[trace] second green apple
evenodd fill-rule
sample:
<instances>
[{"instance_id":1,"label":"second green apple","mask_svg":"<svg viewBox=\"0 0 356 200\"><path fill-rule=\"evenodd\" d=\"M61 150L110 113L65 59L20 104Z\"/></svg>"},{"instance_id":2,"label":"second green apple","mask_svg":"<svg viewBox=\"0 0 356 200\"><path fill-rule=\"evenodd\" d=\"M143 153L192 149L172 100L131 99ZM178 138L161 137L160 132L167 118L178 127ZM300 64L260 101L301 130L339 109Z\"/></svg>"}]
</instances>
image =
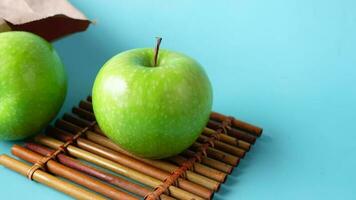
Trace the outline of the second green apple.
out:
<instances>
[{"instance_id":1,"label":"second green apple","mask_svg":"<svg viewBox=\"0 0 356 200\"><path fill-rule=\"evenodd\" d=\"M110 139L126 150L136 155L149 158L162 158L175 155L187 148L197 139L208 121L212 106L212 90L210 82L205 72L198 62L183 54L167 50L159 51L157 65L153 66L155 53L151 47L131 50L118 54L107 62L102 68L96 78L93 89L93 106L96 118L100 127Z\"/></svg>"},{"instance_id":2,"label":"second green apple","mask_svg":"<svg viewBox=\"0 0 356 200\"><path fill-rule=\"evenodd\" d=\"M17 140L26 138L37 133L41 130L55 117L62 105L66 95L67 87L67 77L62 63L53 46L43 39L38 36L31 33L13 31L15 32L8 32L0 33L0 140Z\"/></svg>"}]
</instances>

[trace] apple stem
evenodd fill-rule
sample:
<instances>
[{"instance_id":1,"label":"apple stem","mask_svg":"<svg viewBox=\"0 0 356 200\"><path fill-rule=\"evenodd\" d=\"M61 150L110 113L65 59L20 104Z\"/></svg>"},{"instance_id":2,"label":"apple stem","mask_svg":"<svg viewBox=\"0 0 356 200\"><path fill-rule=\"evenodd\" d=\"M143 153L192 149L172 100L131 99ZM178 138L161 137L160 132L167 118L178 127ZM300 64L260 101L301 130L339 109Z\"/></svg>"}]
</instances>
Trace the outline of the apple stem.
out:
<instances>
[{"instance_id":1,"label":"apple stem","mask_svg":"<svg viewBox=\"0 0 356 200\"><path fill-rule=\"evenodd\" d=\"M161 37L156 37L157 39L156 48L155 46L154 55L154 67L158 66L157 65L157 61L158 57L159 49L162 39Z\"/></svg>"}]
</instances>

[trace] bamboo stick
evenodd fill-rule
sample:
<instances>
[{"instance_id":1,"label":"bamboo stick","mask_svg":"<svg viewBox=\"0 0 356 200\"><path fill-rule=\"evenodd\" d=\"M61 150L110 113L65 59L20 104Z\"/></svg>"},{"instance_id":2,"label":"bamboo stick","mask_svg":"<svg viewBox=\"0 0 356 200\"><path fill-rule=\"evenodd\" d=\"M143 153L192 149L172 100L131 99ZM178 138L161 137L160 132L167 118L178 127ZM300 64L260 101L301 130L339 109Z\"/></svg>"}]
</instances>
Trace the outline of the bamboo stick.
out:
<instances>
[{"instance_id":1,"label":"bamboo stick","mask_svg":"<svg viewBox=\"0 0 356 200\"><path fill-rule=\"evenodd\" d=\"M250 149L251 144L242 140L240 140L234 137L228 136L230 135L220 133L219 135L219 139L220 141L225 143L228 144L239 147L247 151L251 150ZM205 127L203 133L204 135L211 136L216 133L216 131L212 129Z\"/></svg>"},{"instance_id":2,"label":"bamboo stick","mask_svg":"<svg viewBox=\"0 0 356 200\"><path fill-rule=\"evenodd\" d=\"M43 171L39 169L34 172L33 176L33 180L55 189L68 195L74 198L84 200L103 200L107 199L102 196L84 189L66 181L60 179ZM30 170L31 166L13 158L6 155L0 155L0 164L10 169L19 173L24 176L27 176L27 172Z\"/></svg>"},{"instance_id":3,"label":"bamboo stick","mask_svg":"<svg viewBox=\"0 0 356 200\"><path fill-rule=\"evenodd\" d=\"M77 107L73 107L72 110L73 113L89 121L94 121L96 120L94 114L91 113L81 108Z\"/></svg>"},{"instance_id":4,"label":"bamboo stick","mask_svg":"<svg viewBox=\"0 0 356 200\"><path fill-rule=\"evenodd\" d=\"M170 175L168 172L164 171L128 156L118 152L116 152L105 147L101 146L83 138L77 138L77 146L83 149L102 157L116 162L130 168L141 172L145 174L160 180L162 181L166 179ZM207 199L211 198L213 194L213 191L206 188L200 185L193 183L181 178L178 179L178 184L180 188L187 191L200 196ZM59 134L51 131L49 134L57 139L65 142L71 139L74 136L68 133L64 134Z\"/></svg>"},{"instance_id":5,"label":"bamboo stick","mask_svg":"<svg viewBox=\"0 0 356 200\"><path fill-rule=\"evenodd\" d=\"M81 102L80 100L79 107L84 109L93 113L93 110L92 103L88 101L84 100L82 100Z\"/></svg>"},{"instance_id":6,"label":"bamboo stick","mask_svg":"<svg viewBox=\"0 0 356 200\"><path fill-rule=\"evenodd\" d=\"M226 178L227 178L227 174L218 170L215 169L199 163L197 161L195 164L194 162L193 169L195 171L199 171L201 175L202 174L207 174L206 176L212 177L213 179L222 183L225 182ZM174 163L178 165L181 165L185 163L188 159L187 159L180 155L176 155L178 156L175 156L167 159Z\"/></svg>"},{"instance_id":7,"label":"bamboo stick","mask_svg":"<svg viewBox=\"0 0 356 200\"><path fill-rule=\"evenodd\" d=\"M69 113L64 113L64 114L62 118L62 119L78 126L83 128L84 127L91 126L89 125L93 122L76 116L75 116Z\"/></svg>"},{"instance_id":8,"label":"bamboo stick","mask_svg":"<svg viewBox=\"0 0 356 200\"><path fill-rule=\"evenodd\" d=\"M83 128L91 125L92 121L90 121L86 119L80 118L68 113L65 113L62 118L66 121L71 122L71 123ZM96 123L93 127L94 131L102 135L104 135L104 134L101 130L97 124Z\"/></svg>"},{"instance_id":9,"label":"bamboo stick","mask_svg":"<svg viewBox=\"0 0 356 200\"><path fill-rule=\"evenodd\" d=\"M213 141L214 146L212 147L218 150L220 150L224 152L229 153L238 157L243 158L245 155L246 151L240 148L236 147L233 146L219 141L220 140L217 140ZM202 135L201 134L197 140L199 142L204 143L209 140L209 137Z\"/></svg>"},{"instance_id":10,"label":"bamboo stick","mask_svg":"<svg viewBox=\"0 0 356 200\"><path fill-rule=\"evenodd\" d=\"M201 163L202 163L213 168L229 174L232 172L233 168L234 167L230 165L222 162L218 160L213 159L208 157L203 157L201 161ZM195 152L191 150L188 149L184 151L183 150L182 155L184 155L184 157L189 158L194 156L195 154Z\"/></svg>"},{"instance_id":11,"label":"bamboo stick","mask_svg":"<svg viewBox=\"0 0 356 200\"><path fill-rule=\"evenodd\" d=\"M93 167L83 163L78 160L65 155L66 154L57 154L57 161L66 166L71 168L82 172L97 178L106 182L124 189L128 191L143 197L148 193L152 191L149 188L133 183L122 178ZM56 150L51 149L35 143L25 143L25 147L31 150L44 156L48 156ZM175 199L164 194L159 197L163 200L173 200Z\"/></svg>"},{"instance_id":12,"label":"bamboo stick","mask_svg":"<svg viewBox=\"0 0 356 200\"><path fill-rule=\"evenodd\" d=\"M240 160L240 158L227 153L210 147L208 147L207 152L206 150L208 156L215 159L219 160L231 165L236 166L237 166ZM189 148L194 150L198 151L202 144L198 142L196 142Z\"/></svg>"},{"instance_id":13,"label":"bamboo stick","mask_svg":"<svg viewBox=\"0 0 356 200\"><path fill-rule=\"evenodd\" d=\"M70 144L67 148L69 154L73 156L95 164L101 167L105 168L122 175L152 187L156 187L162 183L160 180L154 178L129 168L107 159L101 157L76 147ZM170 186L169 189L171 196L180 199L189 199L202 200L203 198L188 192L179 188L175 186ZM49 137L39 135L39 136L35 137L35 141L46 146L57 149L64 143Z\"/></svg>"},{"instance_id":14,"label":"bamboo stick","mask_svg":"<svg viewBox=\"0 0 356 200\"><path fill-rule=\"evenodd\" d=\"M244 131L233 128L227 130L227 134L236 138L252 144L254 144L256 140L256 136L250 134ZM207 126L208 127L212 129L216 130L220 128L220 123L213 120L209 120Z\"/></svg>"},{"instance_id":15,"label":"bamboo stick","mask_svg":"<svg viewBox=\"0 0 356 200\"><path fill-rule=\"evenodd\" d=\"M259 137L260 136L261 136L263 129L245 122L235 119L233 119L231 123L232 123L232 126L246 131L255 135ZM227 118L228 117L220 113L214 112L212 112L210 116L210 118L221 122Z\"/></svg>"},{"instance_id":16,"label":"bamboo stick","mask_svg":"<svg viewBox=\"0 0 356 200\"><path fill-rule=\"evenodd\" d=\"M65 178L73 182L88 188L112 199L123 200L138 200L138 198L116 189L95 179L94 179L89 176L79 172L75 170L65 166L53 160L49 160L46 165L47 169L54 174ZM36 153L18 145L14 145L11 150L12 154L26 161L33 163L33 164L41 160L44 157Z\"/></svg>"}]
</instances>

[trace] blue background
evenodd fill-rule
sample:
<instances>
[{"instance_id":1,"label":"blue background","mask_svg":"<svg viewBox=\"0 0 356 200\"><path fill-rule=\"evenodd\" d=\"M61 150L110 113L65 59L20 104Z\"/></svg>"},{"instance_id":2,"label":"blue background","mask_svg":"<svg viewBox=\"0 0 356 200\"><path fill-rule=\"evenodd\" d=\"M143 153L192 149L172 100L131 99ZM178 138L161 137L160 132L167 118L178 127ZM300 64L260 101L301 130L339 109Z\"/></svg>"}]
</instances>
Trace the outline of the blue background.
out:
<instances>
[{"instance_id":1,"label":"blue background","mask_svg":"<svg viewBox=\"0 0 356 200\"><path fill-rule=\"evenodd\" d=\"M216 1L190 0L168 1L161 0L147 1L132 0L128 1L114 0L100 1L88 0L84 1L76 0L72 2L84 12L89 18L97 21L97 25L91 26L87 32L76 34L56 42L55 45L66 66L69 77L69 92L61 113L69 110L90 92L95 75L104 62L117 53L133 48L154 46L156 36L163 36L162 47L183 52L197 59L205 68L211 80L214 91L214 110L234 116L264 128L264 134L228 180L215 199L356 199L356 161L355 157L356 91L354 84L356 76L356 2L352 0L331 0L327 1L309 0L271 0L267 1L249 0L234 0ZM0 183L1 199L19 199L23 198L50 199L70 199L66 196L37 183L32 183L23 177L0 166ZM8 142L0 142L0 153L8 153L12 143Z\"/></svg>"}]
</instances>

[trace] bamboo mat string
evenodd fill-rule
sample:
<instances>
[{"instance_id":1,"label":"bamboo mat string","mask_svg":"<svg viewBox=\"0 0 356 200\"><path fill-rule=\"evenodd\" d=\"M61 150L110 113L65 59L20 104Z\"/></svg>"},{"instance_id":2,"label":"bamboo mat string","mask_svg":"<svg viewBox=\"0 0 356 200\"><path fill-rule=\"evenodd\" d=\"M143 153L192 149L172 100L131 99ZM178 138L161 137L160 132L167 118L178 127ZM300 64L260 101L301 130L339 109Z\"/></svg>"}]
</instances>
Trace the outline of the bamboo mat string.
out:
<instances>
[{"instance_id":1,"label":"bamboo mat string","mask_svg":"<svg viewBox=\"0 0 356 200\"><path fill-rule=\"evenodd\" d=\"M62 145L55 151L53 152L49 155L44 157L33 165L31 166L27 172L27 178L31 180L33 180L33 175L36 171L40 169L45 170L46 164L48 161L56 158L58 154L62 153L66 153L67 149L66 148L70 145L76 142L77 139L82 135L89 130L90 130L96 125L96 121L94 121L88 126L84 128L76 134L69 140Z\"/></svg>"},{"instance_id":2,"label":"bamboo mat string","mask_svg":"<svg viewBox=\"0 0 356 200\"><path fill-rule=\"evenodd\" d=\"M231 116L228 116L224 118L224 119L219 126L219 129L217 129L221 131L220 132L227 135L228 131L232 129L232 122L235 118Z\"/></svg>"}]
</instances>

